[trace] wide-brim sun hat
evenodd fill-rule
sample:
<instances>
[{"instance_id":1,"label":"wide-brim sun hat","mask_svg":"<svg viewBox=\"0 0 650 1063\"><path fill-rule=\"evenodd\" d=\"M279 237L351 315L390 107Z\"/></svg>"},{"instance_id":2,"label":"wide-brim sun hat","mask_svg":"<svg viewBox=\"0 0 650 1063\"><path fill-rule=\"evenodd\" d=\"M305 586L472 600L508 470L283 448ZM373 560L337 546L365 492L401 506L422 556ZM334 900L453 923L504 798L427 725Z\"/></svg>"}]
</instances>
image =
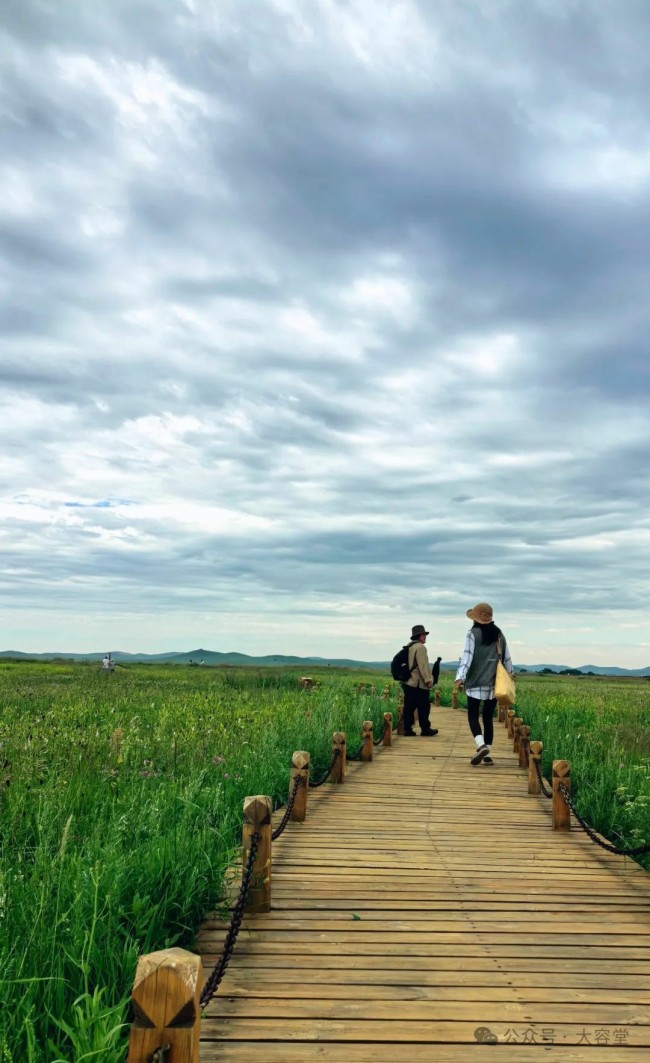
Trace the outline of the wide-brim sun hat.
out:
<instances>
[{"instance_id":1,"label":"wide-brim sun hat","mask_svg":"<svg viewBox=\"0 0 650 1063\"><path fill-rule=\"evenodd\" d=\"M467 610L466 614L468 618L480 624L488 624L493 622L493 608L487 603L484 602L476 604L472 609Z\"/></svg>"},{"instance_id":2,"label":"wide-brim sun hat","mask_svg":"<svg viewBox=\"0 0 650 1063\"><path fill-rule=\"evenodd\" d=\"M411 639L416 639L423 635L428 635L430 632L426 630L424 626L420 624L421 625L416 625L412 628Z\"/></svg>"}]
</instances>

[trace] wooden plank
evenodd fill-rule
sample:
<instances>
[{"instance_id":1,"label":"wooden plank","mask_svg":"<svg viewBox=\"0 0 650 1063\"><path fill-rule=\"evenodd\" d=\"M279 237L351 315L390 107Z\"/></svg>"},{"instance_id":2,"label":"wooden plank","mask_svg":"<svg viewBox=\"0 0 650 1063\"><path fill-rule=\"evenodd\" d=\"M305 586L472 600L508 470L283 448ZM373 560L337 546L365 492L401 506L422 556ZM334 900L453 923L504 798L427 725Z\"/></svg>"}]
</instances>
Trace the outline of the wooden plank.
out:
<instances>
[{"instance_id":1,"label":"wooden plank","mask_svg":"<svg viewBox=\"0 0 650 1063\"><path fill-rule=\"evenodd\" d=\"M451 943L446 940L430 943L385 943L372 940L363 942L363 950L359 953L362 958L382 956L391 964L401 956L408 961L419 957L428 959L452 956L461 961L476 956L489 957L493 960L502 958L527 957L531 954L530 946L517 936L506 941L500 940L490 943L463 940ZM534 956L542 957L593 957L605 961L604 966L611 967L612 962L637 959L650 962L649 947L623 946L612 938L598 946L590 939L570 943L562 939L556 941L536 943ZM252 937L239 938L234 961L247 954L275 958L288 952L286 941L274 939L260 941L257 934ZM340 946L337 939L319 943L316 952L313 942L304 938L298 941L294 938L290 951L291 956L305 955L312 957L315 964L317 957L335 956L340 954ZM200 934L199 944L203 953L220 950L223 936L205 938ZM345 962L351 964L356 957L349 951Z\"/></svg>"},{"instance_id":2,"label":"wooden plank","mask_svg":"<svg viewBox=\"0 0 650 1063\"><path fill-rule=\"evenodd\" d=\"M202 1040L281 1040L348 1042L367 1041L370 1032L377 1041L395 1045L412 1042L433 1046L440 1043L476 1044L475 1032L478 1027L486 1025L481 1017L468 1021L416 1021L399 1019L394 1021L379 1019L374 1013L365 1019L287 1019L280 1014L275 1020L247 1018L244 1022L233 1019L204 1018ZM512 1016L504 1021L489 1023L490 1029L500 1043L508 1043L508 1034L514 1025L521 1030L528 1028L541 1040L543 1026L526 1020L522 1012L513 1008ZM556 1045L577 1044L585 1028L585 1022L573 1023L553 1023ZM627 1046L650 1048L650 1028L646 1025L624 1025ZM591 1023L590 1028L593 1036L594 1027Z\"/></svg>"},{"instance_id":3,"label":"wooden plank","mask_svg":"<svg viewBox=\"0 0 650 1063\"><path fill-rule=\"evenodd\" d=\"M516 971L516 979L508 968L500 970L493 965L491 969L473 970L420 971L410 984L420 987L429 986L461 987L466 986L506 986L510 994L517 988L557 986L557 974L552 971ZM574 972L564 977L572 988L608 988L625 990L630 989L646 991L650 989L650 975L604 972ZM409 979L404 974L387 971L375 972L355 969L347 972L345 982L348 986L380 984L409 984ZM334 981L331 970L321 970L304 977L306 982L326 987ZM238 968L237 973L231 972L224 990L227 994L230 985L241 987L246 985L246 981L242 976L242 969ZM282 983L283 977L275 979L278 985ZM339 984L344 980L337 977Z\"/></svg>"},{"instance_id":4,"label":"wooden plank","mask_svg":"<svg viewBox=\"0 0 650 1063\"><path fill-rule=\"evenodd\" d=\"M648 1063L647 1048L619 1047L620 1058L616 1057L617 1048L599 1046L592 1043L580 1045L522 1044L510 1041L507 1048L485 1044L435 1044L435 1051L430 1044L400 1044L397 1055L394 1042L383 1044L373 1041L365 1043L324 1043L316 1045L311 1041L239 1041L241 1042L207 1041L202 1045L201 1059L206 1063L302 1063L476 1063L502 1063L506 1057L508 1063L605 1063Z\"/></svg>"},{"instance_id":5,"label":"wooden plank","mask_svg":"<svg viewBox=\"0 0 650 1063\"><path fill-rule=\"evenodd\" d=\"M374 999L371 1009L366 1001L322 998L310 999L283 996L281 992L275 997L222 996L206 1011L206 1019L223 1020L238 1018L254 1021L282 1021L331 1020L339 1022L362 1020L371 1014L373 1022L414 1023L472 1022L476 1020L477 1004L475 1000L412 1000ZM545 1026L585 1022L585 1012L592 1012L592 1020L603 1026L633 1025L646 1027L644 1043L650 1044L650 1006L643 1003L599 1003L597 1009L584 1002L519 1002L510 993L497 1000L483 1001L480 1007L481 1021L491 1026L507 1021L539 1024Z\"/></svg>"},{"instance_id":6,"label":"wooden plank","mask_svg":"<svg viewBox=\"0 0 650 1063\"><path fill-rule=\"evenodd\" d=\"M505 920L503 912L464 913L464 918L451 919L448 912L442 913L430 912L418 913L419 918L409 918L407 910L396 911L391 918L382 918L374 911L364 912L359 905L353 912L332 910L294 911L283 920L282 930L311 931L350 930L356 933L374 933L383 935L388 932L434 933L474 931L474 924L478 924L490 933L501 932L508 933L518 929L518 924L529 924L531 914L524 911L515 912ZM594 921L571 918L578 913L541 913L536 924L536 934L556 933L593 934ZM637 934L645 936L650 935L650 919L627 912L613 912L608 915L606 924L598 929L607 934ZM253 930L274 929L276 921L244 920L244 927ZM221 922L208 920L205 925L206 929L228 929ZM556 918L548 919L554 914Z\"/></svg>"},{"instance_id":7,"label":"wooden plank","mask_svg":"<svg viewBox=\"0 0 650 1063\"><path fill-rule=\"evenodd\" d=\"M281 929L259 930L255 929L255 942L281 942L295 946L300 944L313 946L327 943L340 946L343 942L350 948L365 948L366 944L362 937L371 937L350 929L333 931L302 931ZM566 944L587 946L591 944L602 945L615 940L618 945L637 946L639 938L636 934L594 934L585 929L584 935L556 932L552 927L545 936L545 943L560 946ZM403 948L409 945L420 947L441 942L451 944L463 944L471 933L442 931L437 932L401 933L382 933L383 944L396 944ZM498 944L508 939L520 941L522 932L510 929L481 933L481 940L485 945ZM224 934L214 930L215 938L208 939L213 943L224 939ZM201 934L198 941L202 946L207 939ZM539 935L536 927L535 934Z\"/></svg>"},{"instance_id":8,"label":"wooden plank","mask_svg":"<svg viewBox=\"0 0 650 1063\"><path fill-rule=\"evenodd\" d=\"M257 969L250 979L243 981L238 977L228 980L228 998L219 996L211 1013L223 1014L220 1001L240 997L250 1000L257 998L271 998L280 1009L283 1000L310 999L334 1001L354 999L368 1001L383 1000L406 1001L461 1001L502 1002L513 998L512 986L508 987L507 992L490 981L485 985L472 985L470 981L458 986L437 985L429 986L416 979L406 984L376 984L365 979L352 985L349 980L333 981L334 975L330 970L331 979L327 983L281 979L270 981ZM566 1002L581 1002L581 1015L587 1014L585 1007L590 1008L597 1021L605 1021L599 1005L650 1005L650 987L640 990L636 981L631 977L627 987L573 986L564 990ZM518 1003L542 1003L553 1006L557 1001L557 979L549 979L549 985L534 985L518 984L515 992Z\"/></svg>"},{"instance_id":9,"label":"wooden plank","mask_svg":"<svg viewBox=\"0 0 650 1063\"><path fill-rule=\"evenodd\" d=\"M610 950L606 955L599 955L603 950L593 950L598 956L585 955L583 949L577 950L573 957L566 958L553 954L553 958L543 957L526 950L526 956L486 954L485 950L471 954L465 952L460 956L450 950L444 955L413 956L399 953L370 955L364 950L361 956L350 955L346 957L345 971L371 971L377 983L400 972L408 972L417 985L418 972L456 970L461 959L464 971L492 971L500 959L507 959L507 970L514 973L518 971L599 974L605 966L603 960L607 960L610 971L630 975L649 975L648 960L621 958ZM239 952L229 986L244 972L250 970L259 971L262 979L271 971L289 971L294 977L305 980L314 968L313 953L261 952L253 947ZM336 975L342 968L337 954L320 954L318 958L318 969L328 972L330 981L338 981ZM203 953L205 962L215 963L219 954Z\"/></svg>"}]
</instances>

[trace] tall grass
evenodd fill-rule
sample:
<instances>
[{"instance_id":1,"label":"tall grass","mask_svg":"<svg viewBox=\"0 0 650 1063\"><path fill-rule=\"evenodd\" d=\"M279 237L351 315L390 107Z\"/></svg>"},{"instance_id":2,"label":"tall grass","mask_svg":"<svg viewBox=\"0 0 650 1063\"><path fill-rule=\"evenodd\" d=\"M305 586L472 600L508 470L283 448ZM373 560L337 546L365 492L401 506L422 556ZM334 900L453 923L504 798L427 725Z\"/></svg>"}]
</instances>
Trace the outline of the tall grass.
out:
<instances>
[{"instance_id":1,"label":"tall grass","mask_svg":"<svg viewBox=\"0 0 650 1063\"><path fill-rule=\"evenodd\" d=\"M565 759L571 763L572 796L582 817L598 831L625 849L650 844L650 684L643 681L592 679L525 679L518 683L517 710L531 728L531 737L544 742L542 768L550 779L553 759ZM650 858L644 857L638 861L650 869Z\"/></svg>"},{"instance_id":2,"label":"tall grass","mask_svg":"<svg viewBox=\"0 0 650 1063\"><path fill-rule=\"evenodd\" d=\"M377 697L359 697L351 677L333 675L309 694L299 690L293 673L135 667L105 675L88 666L0 665L0 809L0 1062L10 1063L79 1063L80 1059L114 1063L123 1059L126 1006L137 955L176 944L191 945L200 918L220 901L224 873L239 842L242 800L248 793L269 793L277 801L286 799L290 753L298 747L311 750L316 772L328 764L332 731L341 729L357 735L363 718L373 718L378 726L386 705Z\"/></svg>"}]
</instances>

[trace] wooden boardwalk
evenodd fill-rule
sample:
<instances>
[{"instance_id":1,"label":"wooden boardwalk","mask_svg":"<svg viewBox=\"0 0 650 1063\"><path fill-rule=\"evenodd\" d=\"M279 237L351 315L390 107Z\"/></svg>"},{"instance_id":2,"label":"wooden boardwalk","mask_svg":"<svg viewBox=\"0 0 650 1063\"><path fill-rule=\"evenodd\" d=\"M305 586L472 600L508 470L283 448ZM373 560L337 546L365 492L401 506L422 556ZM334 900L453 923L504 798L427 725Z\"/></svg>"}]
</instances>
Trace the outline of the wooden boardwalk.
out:
<instances>
[{"instance_id":1,"label":"wooden boardwalk","mask_svg":"<svg viewBox=\"0 0 650 1063\"><path fill-rule=\"evenodd\" d=\"M497 724L493 767L469 765L473 745L463 712L431 709L440 734L433 738L397 739L370 764L350 765L346 785L311 791L307 822L290 824L273 848L273 912L247 918L225 978L202 1022L201 1059L205 1063L423 1063L540 1063L549 1059L570 1063L650 1062L650 876L631 861L603 852L577 826L569 835L551 832L549 800L527 794L526 775L518 766L503 726ZM208 971L218 957L224 932L219 922L206 922L198 942Z\"/></svg>"}]
</instances>

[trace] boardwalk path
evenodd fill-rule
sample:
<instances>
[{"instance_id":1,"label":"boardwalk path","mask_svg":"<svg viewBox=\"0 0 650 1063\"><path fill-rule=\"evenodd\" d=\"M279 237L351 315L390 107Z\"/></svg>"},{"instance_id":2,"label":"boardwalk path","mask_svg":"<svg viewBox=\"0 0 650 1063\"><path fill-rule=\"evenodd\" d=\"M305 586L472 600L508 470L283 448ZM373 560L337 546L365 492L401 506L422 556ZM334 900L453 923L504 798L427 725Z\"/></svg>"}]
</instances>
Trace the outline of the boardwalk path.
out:
<instances>
[{"instance_id":1,"label":"boardwalk path","mask_svg":"<svg viewBox=\"0 0 650 1063\"><path fill-rule=\"evenodd\" d=\"M526 776L517 766L503 727L496 725L495 767L469 765L472 744L463 713L435 709L436 738L399 739L369 764L351 766L345 786L312 792L306 824L291 824L273 848L273 912L247 919L227 975L202 1024L201 1060L225 1063L495 1063L534 1063L555 1058L563 1063L647 1063L650 1059L650 876L632 862L604 853L577 828L570 835L551 832L549 800L527 795ZM218 923L207 922L199 939L206 969L212 968L224 934ZM477 1043L487 1030L500 1041L496 1044Z\"/></svg>"}]
</instances>

